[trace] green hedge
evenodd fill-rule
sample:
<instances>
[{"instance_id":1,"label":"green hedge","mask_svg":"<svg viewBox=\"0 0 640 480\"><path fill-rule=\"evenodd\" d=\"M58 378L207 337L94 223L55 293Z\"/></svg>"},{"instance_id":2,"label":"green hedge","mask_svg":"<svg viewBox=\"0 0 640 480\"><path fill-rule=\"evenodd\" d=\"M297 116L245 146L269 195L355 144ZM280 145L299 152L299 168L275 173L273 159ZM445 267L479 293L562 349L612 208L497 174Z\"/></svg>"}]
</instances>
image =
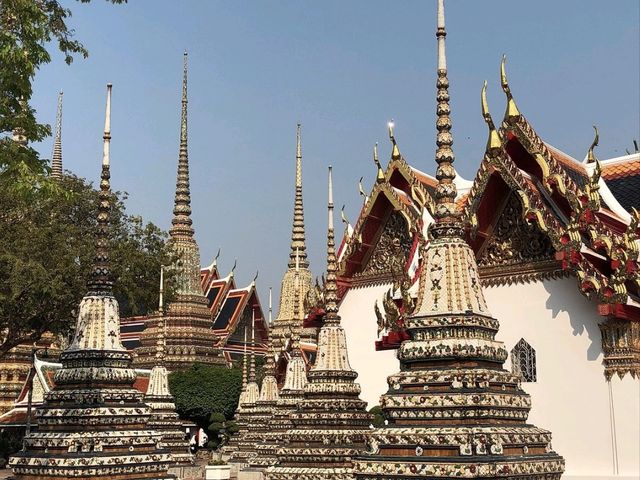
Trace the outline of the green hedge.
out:
<instances>
[{"instance_id":1,"label":"green hedge","mask_svg":"<svg viewBox=\"0 0 640 480\"><path fill-rule=\"evenodd\" d=\"M232 419L236 410L241 390L242 374L241 369L195 364L190 369L172 372L169 376L169 386L172 394L175 398L176 409L181 418L191 420L199 426L207 430L211 422L210 418L213 413L222 413L227 420Z\"/></svg>"}]
</instances>

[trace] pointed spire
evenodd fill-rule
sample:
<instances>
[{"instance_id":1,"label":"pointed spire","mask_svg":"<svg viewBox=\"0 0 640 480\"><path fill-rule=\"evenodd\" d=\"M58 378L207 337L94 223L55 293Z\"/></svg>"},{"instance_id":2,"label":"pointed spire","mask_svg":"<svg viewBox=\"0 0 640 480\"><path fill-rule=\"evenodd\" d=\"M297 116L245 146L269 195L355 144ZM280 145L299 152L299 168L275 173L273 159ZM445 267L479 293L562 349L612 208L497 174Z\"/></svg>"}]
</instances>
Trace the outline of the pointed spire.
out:
<instances>
[{"instance_id":1,"label":"pointed spire","mask_svg":"<svg viewBox=\"0 0 640 480\"><path fill-rule=\"evenodd\" d=\"M436 205L434 215L436 222L443 223L459 222L460 215L456 208L455 200L457 192L454 181L456 174L453 164L455 157L452 149L453 139L451 131L449 84L447 72L445 41L446 34L444 8L444 0L438 0L437 23L437 29L436 33L438 48L437 93L437 116L436 127L438 132L436 140L437 148L435 159L438 165L436 172L436 177L439 181L435 191Z\"/></svg>"},{"instance_id":2,"label":"pointed spire","mask_svg":"<svg viewBox=\"0 0 640 480\"><path fill-rule=\"evenodd\" d=\"M56 120L55 132L52 159L52 164L51 177L57 179L62 178L63 169L62 164L62 148L61 141L62 119L63 93L64 92L60 91L58 97Z\"/></svg>"},{"instance_id":3,"label":"pointed spire","mask_svg":"<svg viewBox=\"0 0 640 480\"><path fill-rule=\"evenodd\" d=\"M95 242L96 250L93 267L88 284L89 294L112 296L113 282L109 258L109 239L111 204L110 173L111 108L111 95L112 85L107 83L107 94L104 131L103 138L103 153L97 221L97 230Z\"/></svg>"},{"instance_id":4,"label":"pointed spire","mask_svg":"<svg viewBox=\"0 0 640 480\"><path fill-rule=\"evenodd\" d=\"M250 365L249 378L249 382L254 383L256 382L256 373L255 350L255 310L256 309L252 308L252 320L251 343L251 354Z\"/></svg>"},{"instance_id":5,"label":"pointed spire","mask_svg":"<svg viewBox=\"0 0 640 480\"><path fill-rule=\"evenodd\" d=\"M247 328L245 325L244 334L243 357L243 361L242 384L242 391L245 392L248 381L247 378Z\"/></svg>"},{"instance_id":6,"label":"pointed spire","mask_svg":"<svg viewBox=\"0 0 640 480\"><path fill-rule=\"evenodd\" d=\"M187 88L188 56L185 51L184 56L181 110L180 143L176 186L172 225L170 229L170 236L174 239L178 238L187 239L193 238L194 232L192 225L189 171L188 150L187 107L188 102L187 93Z\"/></svg>"},{"instance_id":7,"label":"pointed spire","mask_svg":"<svg viewBox=\"0 0 640 480\"><path fill-rule=\"evenodd\" d=\"M272 287L269 287L269 294L268 313L269 317L268 318L268 322L271 327L272 324L272 314L273 310L272 297Z\"/></svg>"},{"instance_id":8,"label":"pointed spire","mask_svg":"<svg viewBox=\"0 0 640 480\"><path fill-rule=\"evenodd\" d=\"M335 247L334 220L333 186L332 181L332 167L328 167L328 219L327 242L327 273L325 289L325 310L326 312L325 325L337 325L341 322L338 315L337 294L337 263Z\"/></svg>"},{"instance_id":9,"label":"pointed spire","mask_svg":"<svg viewBox=\"0 0 640 480\"><path fill-rule=\"evenodd\" d=\"M308 268L309 264L307 258L304 219L303 199L302 192L302 164L301 141L301 124L297 124L296 143L296 160L295 183L295 189L294 212L291 242L290 260L288 264L288 268L294 268L296 260L296 251L299 250L301 268Z\"/></svg>"},{"instance_id":10,"label":"pointed spire","mask_svg":"<svg viewBox=\"0 0 640 480\"><path fill-rule=\"evenodd\" d=\"M162 366L165 358L166 338L166 322L164 316L164 266L161 265L160 272L159 301L159 315L160 317L158 321L158 333L156 349L156 355L157 361L156 365Z\"/></svg>"}]
</instances>

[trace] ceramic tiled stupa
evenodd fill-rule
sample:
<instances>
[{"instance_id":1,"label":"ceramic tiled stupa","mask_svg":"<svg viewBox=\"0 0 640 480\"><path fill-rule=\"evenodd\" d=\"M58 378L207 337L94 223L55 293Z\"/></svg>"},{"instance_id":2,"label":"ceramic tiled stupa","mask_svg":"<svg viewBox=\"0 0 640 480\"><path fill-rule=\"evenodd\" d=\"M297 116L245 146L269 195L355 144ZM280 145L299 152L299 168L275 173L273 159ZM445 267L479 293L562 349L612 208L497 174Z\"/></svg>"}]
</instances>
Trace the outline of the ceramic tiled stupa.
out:
<instances>
[{"instance_id":1,"label":"ceramic tiled stupa","mask_svg":"<svg viewBox=\"0 0 640 480\"><path fill-rule=\"evenodd\" d=\"M343 480L352 479L353 461L354 456L363 453L371 419L366 410L366 403L359 398L360 387L355 381L357 374L349 365L345 333L341 326L337 303L336 258L333 219L333 198L330 166L329 171L329 220L327 250L326 302L324 323L319 333L316 361L308 374L308 382L304 388L304 398L298 409L290 414L292 427L284 437L284 445L277 451L278 464L267 469L268 480Z\"/></svg>"},{"instance_id":2,"label":"ceramic tiled stupa","mask_svg":"<svg viewBox=\"0 0 640 480\"><path fill-rule=\"evenodd\" d=\"M252 348L248 381L243 387L236 416L239 429L231 446L230 453L230 462L237 464L239 468L247 467L249 462L256 454L254 433L253 426L259 416L259 412L256 409L257 402L260 397L260 389L257 382L256 376L255 353L255 318L252 327ZM244 374L242 378L247 378Z\"/></svg>"},{"instance_id":3,"label":"ceramic tiled stupa","mask_svg":"<svg viewBox=\"0 0 640 480\"><path fill-rule=\"evenodd\" d=\"M256 446L258 454L254 462L263 467L277 465L277 451L287 430L292 428L291 414L298 410L300 404L304 397L304 388L307 383L307 377L306 366L299 347L299 337L293 336L292 356L287 365L284 383L279 393L279 397L269 423L269 430L263 435L262 442Z\"/></svg>"},{"instance_id":4,"label":"ceramic tiled stupa","mask_svg":"<svg viewBox=\"0 0 640 480\"><path fill-rule=\"evenodd\" d=\"M263 379L259 398L256 404L254 421L250 427L255 443L256 455L250 460L249 464L250 468L260 470L274 464L275 460L275 452L265 444L265 440L273 430L273 421L275 412L279 398L279 392L277 382L275 376L275 363L272 355L267 355L267 362L265 366L265 375Z\"/></svg>"},{"instance_id":5,"label":"ceramic tiled stupa","mask_svg":"<svg viewBox=\"0 0 640 480\"><path fill-rule=\"evenodd\" d=\"M161 433L162 443L169 448L175 466L185 466L194 464L194 458L190 451L190 446L175 406L174 399L169 390L168 377L168 372L164 364L165 345L164 328L160 328L160 334L157 341L157 359L156 364L151 371L148 388L144 398L145 402L151 409L151 416L148 423L149 427ZM163 273L161 270L159 315L163 315Z\"/></svg>"},{"instance_id":6,"label":"ceramic tiled stupa","mask_svg":"<svg viewBox=\"0 0 640 480\"><path fill-rule=\"evenodd\" d=\"M413 312L403 323L410 338L402 343L398 352L401 371L388 378L389 390L381 399L381 406L388 425L373 432L370 438L369 453L358 460L357 480L485 478L499 478L525 480L559 479L564 469L564 460L551 449L551 433L526 423L532 400L521 387L521 378L502 368L508 354L502 343L494 340L500 323L489 313L480 283L474 254L465 240L463 222L455 203L456 191L454 171L447 71L444 45L445 33L443 0L438 1L437 151L435 158L437 163L434 222L429 229L429 239L423 251L418 298ZM492 128L489 146L497 140L497 132Z\"/></svg>"},{"instance_id":7,"label":"ceramic tiled stupa","mask_svg":"<svg viewBox=\"0 0 640 480\"><path fill-rule=\"evenodd\" d=\"M118 303L113 294L113 285L109 257L109 218L111 210L110 171L110 121L111 85L108 84L103 157L97 222L96 253L87 293L79 305L75 334L71 345L59 356L63 367L55 373L55 388L47 394L44 403L36 412L38 431L28 434L24 440L24 448L9 460L16 480L72 479L87 480L101 477L113 480L157 480L174 479L166 473L172 461L169 450L162 446L160 433L147 428L151 410L143 401L143 395L132 386L137 376L131 367L132 357L120 341Z\"/></svg>"}]
</instances>

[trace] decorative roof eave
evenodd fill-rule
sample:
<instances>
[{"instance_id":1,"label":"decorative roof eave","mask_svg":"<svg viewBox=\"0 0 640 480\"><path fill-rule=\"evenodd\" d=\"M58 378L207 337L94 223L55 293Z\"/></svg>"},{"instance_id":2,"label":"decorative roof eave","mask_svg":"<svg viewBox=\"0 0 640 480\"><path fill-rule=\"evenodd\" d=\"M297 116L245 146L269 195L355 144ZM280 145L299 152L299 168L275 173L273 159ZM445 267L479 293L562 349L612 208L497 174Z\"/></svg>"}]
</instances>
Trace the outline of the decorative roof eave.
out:
<instances>
[{"instance_id":1,"label":"decorative roof eave","mask_svg":"<svg viewBox=\"0 0 640 480\"><path fill-rule=\"evenodd\" d=\"M223 335L226 340L223 348L237 327L244 311L250 302L255 309L257 314L255 319L256 329L262 331L264 336L268 336L269 328L263 314L262 309L255 285L252 281L246 288L229 290L224 301L233 296L240 296L240 301L233 314L224 329L215 329L216 333Z\"/></svg>"},{"instance_id":2,"label":"decorative roof eave","mask_svg":"<svg viewBox=\"0 0 640 480\"><path fill-rule=\"evenodd\" d=\"M581 250L584 248L583 237L576 227L572 228L563 224L544 199L533 180L527 177L510 158L506 151L502 148L499 155L485 156L472 186L464 213L465 218L472 228L472 234L478 228L476 215L484 199L484 195L492 175L499 175L512 191L517 192L523 205L523 217L526 221L535 223L541 230L547 234L557 252L556 259L560 261L563 269L572 272L578 277L580 292L589 297L595 294L603 303L624 303L626 299L626 289L623 282L612 280L598 269Z\"/></svg>"},{"instance_id":3,"label":"decorative roof eave","mask_svg":"<svg viewBox=\"0 0 640 480\"><path fill-rule=\"evenodd\" d=\"M417 228L421 220L420 207L417 201L408 196L407 194L395 188L385 181L385 182L375 184L369 197L363 208L351 235L344 238L339 250L340 258L339 271L338 276L340 280L344 279L347 265L354 262L357 263L361 262L352 258L353 254L357 252L362 253L361 246L367 249L371 247L369 238L363 238L364 228L368 220L372 214L372 211L381 198L386 198L393 209L401 214L407 223L407 228L413 230ZM362 258L366 257L366 252L364 252ZM380 224L379 229L385 226Z\"/></svg>"}]
</instances>

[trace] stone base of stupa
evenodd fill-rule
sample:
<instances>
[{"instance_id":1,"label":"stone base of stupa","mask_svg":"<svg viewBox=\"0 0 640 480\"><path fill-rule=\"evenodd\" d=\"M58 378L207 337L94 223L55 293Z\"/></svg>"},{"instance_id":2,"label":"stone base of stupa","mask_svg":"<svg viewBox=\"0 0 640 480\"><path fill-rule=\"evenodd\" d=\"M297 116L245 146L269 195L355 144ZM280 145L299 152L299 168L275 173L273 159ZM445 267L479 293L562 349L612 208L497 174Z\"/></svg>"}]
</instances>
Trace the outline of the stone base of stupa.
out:
<instances>
[{"instance_id":1,"label":"stone base of stupa","mask_svg":"<svg viewBox=\"0 0 640 480\"><path fill-rule=\"evenodd\" d=\"M248 468L248 469L239 470L237 478L239 480L264 480L265 478L264 472L261 470Z\"/></svg>"},{"instance_id":2,"label":"stone base of stupa","mask_svg":"<svg viewBox=\"0 0 640 480\"><path fill-rule=\"evenodd\" d=\"M200 479L204 478L204 470L202 466L194 465L186 465L184 466L174 466L169 469L169 474L175 475L177 479L184 480L191 480Z\"/></svg>"}]
</instances>

